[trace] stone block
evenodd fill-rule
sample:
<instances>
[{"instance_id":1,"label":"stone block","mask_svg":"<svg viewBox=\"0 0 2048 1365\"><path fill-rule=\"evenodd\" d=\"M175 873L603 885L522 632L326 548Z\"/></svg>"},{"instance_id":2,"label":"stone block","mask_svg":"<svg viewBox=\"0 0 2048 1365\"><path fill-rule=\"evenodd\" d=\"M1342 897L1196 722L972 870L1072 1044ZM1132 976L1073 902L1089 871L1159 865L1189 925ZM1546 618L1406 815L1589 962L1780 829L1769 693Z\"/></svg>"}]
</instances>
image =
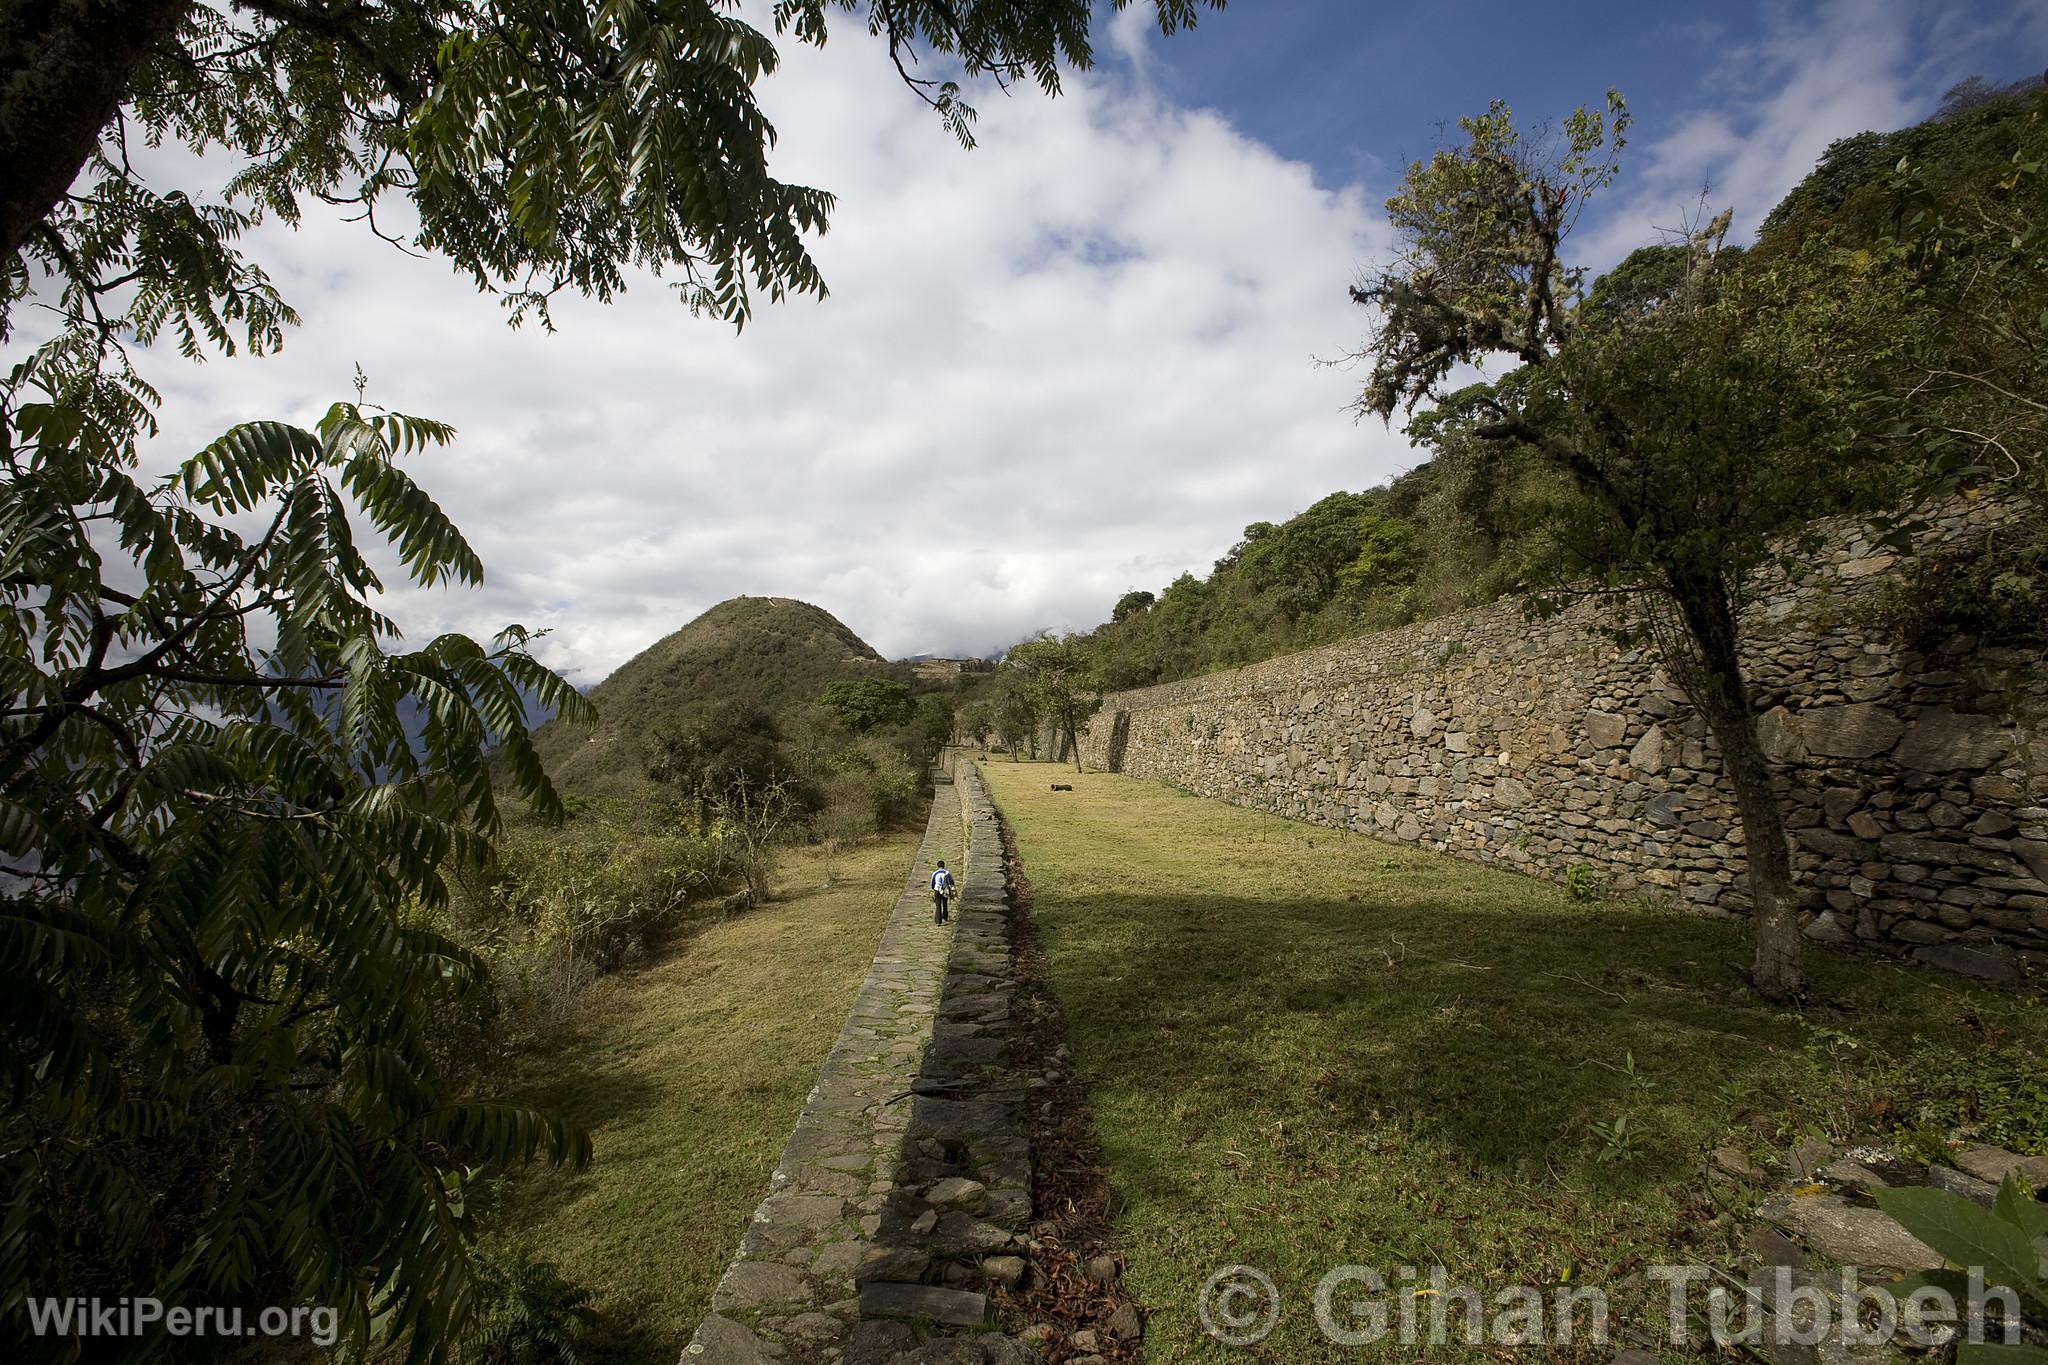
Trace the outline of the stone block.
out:
<instances>
[{"instance_id":1,"label":"stone block","mask_svg":"<svg viewBox=\"0 0 2048 1365\"><path fill-rule=\"evenodd\" d=\"M1912 954L1915 959L1936 967L1988 981L2005 982L2019 979L2021 974L2011 952L1996 945L1968 945L1960 943L1944 943L1921 947Z\"/></svg>"},{"instance_id":2,"label":"stone block","mask_svg":"<svg viewBox=\"0 0 2048 1365\"><path fill-rule=\"evenodd\" d=\"M951 1326L977 1328L984 1326L989 1318L989 1300L984 1293L917 1284L872 1282L862 1286L859 1297L860 1311L864 1317L926 1320Z\"/></svg>"},{"instance_id":3,"label":"stone block","mask_svg":"<svg viewBox=\"0 0 2048 1365\"><path fill-rule=\"evenodd\" d=\"M1830 1261L1871 1271L1907 1272L1941 1268L1944 1258L1879 1210L1851 1204L1838 1196L1789 1194L1773 1198L1760 1209L1761 1217L1782 1228Z\"/></svg>"},{"instance_id":4,"label":"stone block","mask_svg":"<svg viewBox=\"0 0 2048 1365\"><path fill-rule=\"evenodd\" d=\"M1904 725L1890 709L1874 703L1856 703L1842 706L1813 707L1798 714L1798 729L1805 748L1809 753L1831 757L1858 759L1873 757L1891 748L1905 731Z\"/></svg>"},{"instance_id":5,"label":"stone block","mask_svg":"<svg viewBox=\"0 0 2048 1365\"><path fill-rule=\"evenodd\" d=\"M1624 716L1598 710L1589 710L1586 714L1584 724L1589 739L1595 748L1609 748L1618 747L1626 736L1627 721Z\"/></svg>"},{"instance_id":6,"label":"stone block","mask_svg":"<svg viewBox=\"0 0 2048 1365\"><path fill-rule=\"evenodd\" d=\"M1901 765L1918 770L1942 772L1985 769L2009 752L2013 736L1995 717L1959 712L1944 706L1928 706L1920 712L1898 746L1896 757Z\"/></svg>"},{"instance_id":7,"label":"stone block","mask_svg":"<svg viewBox=\"0 0 2048 1365\"><path fill-rule=\"evenodd\" d=\"M1638 740L1631 750L1629 756L1630 763L1637 771L1649 774L1661 773L1669 766L1670 746L1662 726L1653 724Z\"/></svg>"}]
</instances>

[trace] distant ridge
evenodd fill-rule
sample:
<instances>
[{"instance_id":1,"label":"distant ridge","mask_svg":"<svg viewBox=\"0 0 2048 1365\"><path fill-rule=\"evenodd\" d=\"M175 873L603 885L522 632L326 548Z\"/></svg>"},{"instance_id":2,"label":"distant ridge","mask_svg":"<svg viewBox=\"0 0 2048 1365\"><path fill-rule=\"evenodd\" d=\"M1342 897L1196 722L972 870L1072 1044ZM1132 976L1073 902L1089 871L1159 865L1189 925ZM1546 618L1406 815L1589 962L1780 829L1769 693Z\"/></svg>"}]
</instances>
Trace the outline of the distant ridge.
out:
<instances>
[{"instance_id":1,"label":"distant ridge","mask_svg":"<svg viewBox=\"0 0 2048 1365\"><path fill-rule=\"evenodd\" d=\"M541 756L558 785L570 791L628 790L642 783L658 735L675 730L706 708L737 699L773 711L794 702L813 700L827 682L883 670L898 671L848 627L818 606L790 598L741 596L720 603L625 663L588 692L601 713L597 726L586 728L550 723L537 735Z\"/></svg>"}]
</instances>

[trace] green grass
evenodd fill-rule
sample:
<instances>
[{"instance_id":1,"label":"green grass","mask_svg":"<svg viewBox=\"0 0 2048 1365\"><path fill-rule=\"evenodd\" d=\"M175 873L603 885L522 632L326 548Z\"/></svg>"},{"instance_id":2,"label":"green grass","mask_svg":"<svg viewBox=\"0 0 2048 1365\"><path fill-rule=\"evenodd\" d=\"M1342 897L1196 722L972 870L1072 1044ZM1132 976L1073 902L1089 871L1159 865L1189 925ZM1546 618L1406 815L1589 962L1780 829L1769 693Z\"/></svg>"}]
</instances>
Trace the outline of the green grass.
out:
<instances>
[{"instance_id":1,"label":"green grass","mask_svg":"<svg viewBox=\"0 0 2048 1365\"><path fill-rule=\"evenodd\" d=\"M708 1304L862 979L917 846L917 835L903 832L833 855L812 848L786 856L778 881L780 897L755 911L710 925L647 967L599 979L580 1000L572 1024L520 1060L509 1090L522 1099L559 1109L592 1130L597 1159L581 1174L542 1173L509 1193L500 1233L555 1259L569 1278L592 1289L601 1327L587 1360L673 1362Z\"/></svg>"},{"instance_id":2,"label":"green grass","mask_svg":"<svg viewBox=\"0 0 2048 1365\"><path fill-rule=\"evenodd\" d=\"M1702 1155L1726 1143L1765 1157L1797 1135L1888 1135L1903 1122L1995 1129L2013 1143L2042 1150L2048 1119L2037 1080L2048 1063L2048 1014L2033 997L1871 959L1812 950L1813 1001L1799 1014L1766 1006L1731 969L1749 954L1744 926L1631 903L1572 904L1562 889L1442 856L1286 822L1128 778L996 759L982 766L1018 836L1057 990L1123 1211L1119 1223L1154 1362L1414 1358L1413 1348L1336 1349L1317 1332L1309 1304L1316 1281L1336 1265L1446 1267L1453 1282L1483 1287L1596 1283L1614 1286L1615 1319L1662 1327L1665 1287L1624 1284L1643 1265L1703 1258L1729 1264L1755 1193L1705 1180ZM1238 1262L1262 1268L1278 1283L1286 1311L1264 1344L1229 1351L1205 1339L1193 1309L1197 1289L1213 1270Z\"/></svg>"}]
</instances>

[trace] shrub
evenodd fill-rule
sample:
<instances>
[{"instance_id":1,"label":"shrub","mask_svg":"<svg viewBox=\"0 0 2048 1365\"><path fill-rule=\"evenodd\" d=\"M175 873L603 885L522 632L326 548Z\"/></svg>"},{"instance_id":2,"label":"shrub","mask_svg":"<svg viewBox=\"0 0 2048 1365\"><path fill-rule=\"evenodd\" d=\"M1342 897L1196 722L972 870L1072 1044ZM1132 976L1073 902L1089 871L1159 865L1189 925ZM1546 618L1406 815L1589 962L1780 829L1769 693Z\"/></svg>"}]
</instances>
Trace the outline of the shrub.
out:
<instances>
[{"instance_id":1,"label":"shrub","mask_svg":"<svg viewBox=\"0 0 2048 1365\"><path fill-rule=\"evenodd\" d=\"M1569 899L1575 902L1591 902L1601 899L1606 893L1606 883L1591 863L1573 863L1566 870L1565 886Z\"/></svg>"},{"instance_id":2,"label":"shrub","mask_svg":"<svg viewBox=\"0 0 2048 1365\"><path fill-rule=\"evenodd\" d=\"M577 1350L596 1318L589 1306L591 1291L567 1280L553 1262L519 1247L479 1255L475 1268L477 1312L458 1352L463 1365L577 1365Z\"/></svg>"}]
</instances>

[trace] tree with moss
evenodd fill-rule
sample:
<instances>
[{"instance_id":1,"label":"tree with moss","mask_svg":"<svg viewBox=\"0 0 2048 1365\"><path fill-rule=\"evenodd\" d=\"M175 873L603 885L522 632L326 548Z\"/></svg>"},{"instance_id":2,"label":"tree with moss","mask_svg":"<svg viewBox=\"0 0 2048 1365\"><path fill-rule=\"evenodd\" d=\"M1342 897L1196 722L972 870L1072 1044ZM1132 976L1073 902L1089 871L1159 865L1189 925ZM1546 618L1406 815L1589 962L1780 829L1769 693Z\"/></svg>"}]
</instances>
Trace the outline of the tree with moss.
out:
<instances>
[{"instance_id":1,"label":"tree with moss","mask_svg":"<svg viewBox=\"0 0 2048 1365\"><path fill-rule=\"evenodd\" d=\"M1601 111L1578 110L1554 134L1524 134L1503 103L1460 123L1466 141L1413 166L1387 209L1403 244L1400 258L1352 294L1378 314L1377 331L1359 354L1372 367L1357 410L1384 419L1422 407L1457 433L1456 449L1481 463L1531 460L1551 475L1553 492L1544 525L1554 547L1552 590L1532 599L1536 609L1552 609L1577 592L1603 593L1616 606L1618 635L1650 640L1715 737L1741 818L1757 932L1753 982L1768 998L1787 999L1801 991L1800 932L1785 821L1757 730L1758 701L1742 666L1743 616L1766 572L1798 552L1796 529L1812 516L1853 506L1870 491L1857 482L1859 448L1773 328L1757 325L1759 300L1725 239L1727 213L1681 240L1640 250L1589 289L1585 270L1566 260L1565 243L1589 200L1615 178L1629 118L1618 94ZM1448 395L1444 382L1462 367L1492 359L1510 366L1497 381Z\"/></svg>"}]
</instances>

